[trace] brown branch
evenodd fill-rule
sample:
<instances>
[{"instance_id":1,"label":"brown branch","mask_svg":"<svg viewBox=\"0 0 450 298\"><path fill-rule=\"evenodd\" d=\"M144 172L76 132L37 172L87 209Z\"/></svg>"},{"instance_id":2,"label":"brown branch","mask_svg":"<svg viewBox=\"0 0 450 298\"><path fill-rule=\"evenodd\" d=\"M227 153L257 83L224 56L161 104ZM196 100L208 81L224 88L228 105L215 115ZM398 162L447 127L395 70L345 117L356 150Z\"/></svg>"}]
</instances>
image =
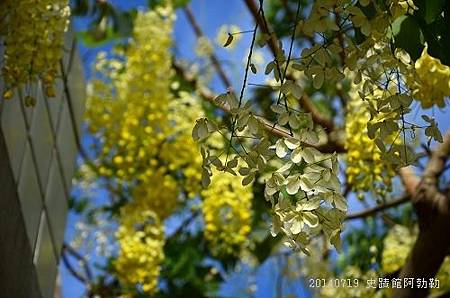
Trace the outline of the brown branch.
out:
<instances>
[{"instance_id":1,"label":"brown branch","mask_svg":"<svg viewBox=\"0 0 450 298\"><path fill-rule=\"evenodd\" d=\"M87 280L90 281L94 280L93 279L93 274L89 266L87 261L84 256L83 256L73 248L73 247L66 243L63 243L63 247L62 248L63 252L67 252L78 260L81 264L85 272Z\"/></svg>"},{"instance_id":2,"label":"brown branch","mask_svg":"<svg viewBox=\"0 0 450 298\"><path fill-rule=\"evenodd\" d=\"M196 77L188 74L183 68L176 63L173 63L173 67L178 75L195 89L200 97L205 100L227 113L231 112L229 107L220 103L215 100L216 95L212 91L206 87L199 84ZM268 120L261 116L255 115L259 121L263 124L265 130L270 133L279 137L287 138L291 137L289 130L279 125ZM342 145L332 142L320 145L304 144L308 146L313 147L324 153L331 153L335 152L340 153L345 152L345 151Z\"/></svg>"},{"instance_id":3,"label":"brown branch","mask_svg":"<svg viewBox=\"0 0 450 298\"><path fill-rule=\"evenodd\" d=\"M408 167L401 168L399 172L400 178L404 186L406 193L410 195L410 196L414 196L418 186L420 182L420 178L415 174L412 168L413 167L408 166Z\"/></svg>"},{"instance_id":4,"label":"brown branch","mask_svg":"<svg viewBox=\"0 0 450 298\"><path fill-rule=\"evenodd\" d=\"M231 90L232 86L231 82L228 78L219 61L217 57L214 53L210 53L209 57L221 80L224 85L227 89ZM194 31L197 38L204 37L204 35L200 26L197 22L191 9L188 5L187 5L183 7L183 10L190 24Z\"/></svg>"},{"instance_id":5,"label":"brown branch","mask_svg":"<svg viewBox=\"0 0 450 298\"><path fill-rule=\"evenodd\" d=\"M418 216L419 224L419 235L406 262L399 275L400 278L423 278L428 279L434 277L438 271L447 255L450 248L450 194L441 192L438 187L438 180L445 167L445 163L450 154L450 131L448 131L444 137L443 143L438 145L432 153L421 179L412 197L413 206ZM403 298L410 297L418 298L427 297L429 289L417 289L405 288L403 289L395 289L393 296Z\"/></svg>"},{"instance_id":6,"label":"brown branch","mask_svg":"<svg viewBox=\"0 0 450 298\"><path fill-rule=\"evenodd\" d=\"M301 102L309 102L305 109L311 113L313 120L320 124L330 132L333 128L332 123L324 117L322 117L318 111L305 95ZM265 129L271 133L280 137L288 138L292 136L289 130L271 122L260 116L256 116L264 126ZM232 89L231 81L229 80L218 59L213 52L210 56L211 61L226 88L231 91ZM192 11L189 6L185 6L183 9L189 22L198 38L204 36L204 35ZM326 144L315 147L324 153L331 153L336 152L341 153L345 151L343 145L337 142L333 141ZM215 102L213 93L203 87L199 93L203 98L229 113L230 112L228 108ZM254 6L251 7L257 10L254 10L257 16L259 8L254 1L250 1ZM274 55L278 52L274 50L278 48L277 43L273 43L273 50ZM264 32L269 32L268 26L262 26ZM174 68L179 74L180 69ZM263 19L258 18L258 20L264 22ZM273 38L277 38L273 34ZM198 85L195 82L194 86Z\"/></svg>"},{"instance_id":7,"label":"brown branch","mask_svg":"<svg viewBox=\"0 0 450 298\"><path fill-rule=\"evenodd\" d=\"M329 118L325 116L319 111L315 105L306 94L301 96L299 100L299 104L307 111L310 113L314 122L322 126L327 132L331 132L335 129L334 124Z\"/></svg>"},{"instance_id":8,"label":"brown branch","mask_svg":"<svg viewBox=\"0 0 450 298\"><path fill-rule=\"evenodd\" d=\"M278 40L268 26L267 23L259 13L259 8L257 4L254 0L244 0L249 10L253 16L255 20L259 25L263 33L271 36L268 40L268 44L270 49L274 56L275 57L277 57L279 52Z\"/></svg>"},{"instance_id":9,"label":"brown branch","mask_svg":"<svg viewBox=\"0 0 450 298\"><path fill-rule=\"evenodd\" d=\"M277 59L280 50L278 44L279 44L279 40L273 31L271 31L269 26L267 22L258 12L258 6L254 0L244 0L249 10L253 16L255 20L260 26L262 32L270 35L268 42L269 47L275 59ZM300 105L308 112L311 113L314 122L321 125L323 127L330 133L334 128L334 123L328 118L322 115L317 109L314 104L305 93L299 100ZM294 81L294 78L287 73L287 78Z\"/></svg>"},{"instance_id":10,"label":"brown branch","mask_svg":"<svg viewBox=\"0 0 450 298\"><path fill-rule=\"evenodd\" d=\"M87 285L89 285L89 280L75 269L70 262L67 257L66 253L63 248L63 250L61 254L61 258L65 266L71 274L73 276L79 281L84 284Z\"/></svg>"},{"instance_id":11,"label":"brown branch","mask_svg":"<svg viewBox=\"0 0 450 298\"><path fill-rule=\"evenodd\" d=\"M368 217L374 215L379 212L401 205L410 201L410 197L409 195L405 195L405 196L392 200L383 204L378 205L374 207L366 209L362 211L353 213L346 216L345 220L351 220L363 218Z\"/></svg>"}]
</instances>

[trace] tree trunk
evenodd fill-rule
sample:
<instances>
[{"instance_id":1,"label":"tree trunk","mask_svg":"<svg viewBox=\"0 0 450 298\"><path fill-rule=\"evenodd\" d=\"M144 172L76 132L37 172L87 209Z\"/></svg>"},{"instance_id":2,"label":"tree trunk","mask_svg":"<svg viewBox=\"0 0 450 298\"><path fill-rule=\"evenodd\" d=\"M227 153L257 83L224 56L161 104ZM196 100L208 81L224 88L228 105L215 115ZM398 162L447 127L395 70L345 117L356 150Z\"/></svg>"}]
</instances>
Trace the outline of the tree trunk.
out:
<instances>
[{"instance_id":1,"label":"tree trunk","mask_svg":"<svg viewBox=\"0 0 450 298\"><path fill-rule=\"evenodd\" d=\"M418 289L415 281L418 278L422 278L429 282L430 278L434 278L450 250L450 192L444 193L438 189L439 182L439 178L445 169L445 163L450 153L450 131L444 136L444 142L438 146L432 154L426 168L420 181L412 172L407 169L402 170L401 175L407 192L411 195L414 208L418 216L419 224L419 235L409 256L399 275L399 279L410 278L414 278L414 287L395 289L393 297L406 298L417 298L426 297L430 291L429 287Z\"/></svg>"}]
</instances>

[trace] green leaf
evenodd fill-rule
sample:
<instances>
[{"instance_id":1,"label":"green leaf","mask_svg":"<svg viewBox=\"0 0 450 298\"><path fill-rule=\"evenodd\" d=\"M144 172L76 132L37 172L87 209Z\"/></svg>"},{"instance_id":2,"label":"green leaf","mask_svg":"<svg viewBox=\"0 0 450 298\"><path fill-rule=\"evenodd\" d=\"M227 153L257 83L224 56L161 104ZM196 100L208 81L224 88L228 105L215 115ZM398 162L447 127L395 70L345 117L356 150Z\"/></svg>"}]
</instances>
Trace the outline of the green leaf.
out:
<instances>
[{"instance_id":1,"label":"green leaf","mask_svg":"<svg viewBox=\"0 0 450 298\"><path fill-rule=\"evenodd\" d=\"M200 141L208 137L209 133L208 131L208 127L206 123L206 119L204 118L202 118L197 120L195 125L192 131L192 137L194 141Z\"/></svg>"},{"instance_id":2,"label":"green leaf","mask_svg":"<svg viewBox=\"0 0 450 298\"><path fill-rule=\"evenodd\" d=\"M209 160L211 164L215 166L218 170L221 170L223 168L223 164L221 160L216 156L212 156L208 158L210 159Z\"/></svg>"},{"instance_id":3,"label":"green leaf","mask_svg":"<svg viewBox=\"0 0 450 298\"><path fill-rule=\"evenodd\" d=\"M207 169L203 169L202 174L202 185L203 187L207 187L211 182L210 176L211 176L208 170Z\"/></svg>"},{"instance_id":4,"label":"green leaf","mask_svg":"<svg viewBox=\"0 0 450 298\"><path fill-rule=\"evenodd\" d=\"M107 27L107 28L103 30L98 28L94 28L86 31L81 31L76 33L77 39L81 40L85 46L91 48L100 46L112 41L118 37L118 33L114 32L112 27Z\"/></svg>"},{"instance_id":5,"label":"green leaf","mask_svg":"<svg viewBox=\"0 0 450 298\"><path fill-rule=\"evenodd\" d=\"M315 149L311 147L307 147L303 149L302 156L304 160L308 163L313 163L315 160L315 156L318 155L318 151Z\"/></svg>"},{"instance_id":6,"label":"green leaf","mask_svg":"<svg viewBox=\"0 0 450 298\"><path fill-rule=\"evenodd\" d=\"M279 139L276 144L276 155L280 158L282 158L286 156L288 152L288 148L285 144L283 140L284 139Z\"/></svg>"},{"instance_id":7,"label":"green leaf","mask_svg":"<svg viewBox=\"0 0 450 298\"><path fill-rule=\"evenodd\" d=\"M426 115L421 115L422 119L429 123L433 123L434 121L435 120Z\"/></svg>"},{"instance_id":8,"label":"green leaf","mask_svg":"<svg viewBox=\"0 0 450 298\"><path fill-rule=\"evenodd\" d=\"M380 150L381 152L385 152L386 151L385 146L381 139L380 138L376 138L374 141L376 145Z\"/></svg>"},{"instance_id":9,"label":"green leaf","mask_svg":"<svg viewBox=\"0 0 450 298\"><path fill-rule=\"evenodd\" d=\"M311 212L306 211L308 212L302 212L303 221L308 225L313 228L314 227L318 226L319 222L319 220L318 216Z\"/></svg>"},{"instance_id":10,"label":"green leaf","mask_svg":"<svg viewBox=\"0 0 450 298\"><path fill-rule=\"evenodd\" d=\"M419 8L426 23L429 24L435 21L437 17L439 17L443 11L446 3L446 0L424 0L418 1L416 0L417 4L416 4Z\"/></svg>"},{"instance_id":11,"label":"green leaf","mask_svg":"<svg viewBox=\"0 0 450 298\"><path fill-rule=\"evenodd\" d=\"M253 74L256 74L257 72L256 66L252 63L250 64L250 68Z\"/></svg>"},{"instance_id":12,"label":"green leaf","mask_svg":"<svg viewBox=\"0 0 450 298\"><path fill-rule=\"evenodd\" d=\"M232 43L233 39L234 38L232 34L228 33L228 37L226 41L223 46L223 47L227 47L228 46Z\"/></svg>"},{"instance_id":13,"label":"green leaf","mask_svg":"<svg viewBox=\"0 0 450 298\"><path fill-rule=\"evenodd\" d=\"M250 184L254 181L255 177L255 175L256 174L252 173L250 174L244 178L243 177L242 184L244 186L246 186Z\"/></svg>"},{"instance_id":14,"label":"green leaf","mask_svg":"<svg viewBox=\"0 0 450 298\"><path fill-rule=\"evenodd\" d=\"M298 162L299 164L302 159L302 148L297 148L293 150L291 154L291 158L292 162L297 164Z\"/></svg>"},{"instance_id":15,"label":"green leaf","mask_svg":"<svg viewBox=\"0 0 450 298\"><path fill-rule=\"evenodd\" d=\"M275 66L275 62L273 61L270 62L266 65L265 72L266 75L270 74L273 70Z\"/></svg>"},{"instance_id":16,"label":"green leaf","mask_svg":"<svg viewBox=\"0 0 450 298\"><path fill-rule=\"evenodd\" d=\"M342 195L336 193L334 196L334 200L333 202L336 208L344 212L348 211L347 210L347 203Z\"/></svg>"},{"instance_id":17,"label":"green leaf","mask_svg":"<svg viewBox=\"0 0 450 298\"><path fill-rule=\"evenodd\" d=\"M295 235L300 233L302 231L303 225L302 221L296 220L292 223L292 224L290 228L291 233Z\"/></svg>"},{"instance_id":18,"label":"green leaf","mask_svg":"<svg viewBox=\"0 0 450 298\"><path fill-rule=\"evenodd\" d=\"M295 195L299 190L301 184L299 179L298 178L294 178L293 180L292 178L286 186L286 192L290 195Z\"/></svg>"},{"instance_id":19,"label":"green leaf","mask_svg":"<svg viewBox=\"0 0 450 298\"><path fill-rule=\"evenodd\" d=\"M392 24L392 34L394 38L394 42L396 47L401 48L408 52L408 53L413 60L417 60L419 58L424 47L424 36L422 31L417 21L411 16L405 15L396 19Z\"/></svg>"},{"instance_id":20,"label":"green leaf","mask_svg":"<svg viewBox=\"0 0 450 298\"><path fill-rule=\"evenodd\" d=\"M309 211L315 210L316 209L320 206L321 200L321 198L317 197L309 200L304 200L300 202L302 210Z\"/></svg>"},{"instance_id":21,"label":"green leaf","mask_svg":"<svg viewBox=\"0 0 450 298\"><path fill-rule=\"evenodd\" d=\"M323 71L316 74L313 79L313 84L314 88L319 89L322 87L324 80L325 75Z\"/></svg>"},{"instance_id":22,"label":"green leaf","mask_svg":"<svg viewBox=\"0 0 450 298\"><path fill-rule=\"evenodd\" d=\"M245 176L249 174L250 172L250 168L246 167L242 167L238 170L240 174L240 175Z\"/></svg>"},{"instance_id":23,"label":"green leaf","mask_svg":"<svg viewBox=\"0 0 450 298\"><path fill-rule=\"evenodd\" d=\"M226 166L230 168L234 168L237 167L238 163L238 159L236 158L233 159L229 161L228 162Z\"/></svg>"}]
</instances>

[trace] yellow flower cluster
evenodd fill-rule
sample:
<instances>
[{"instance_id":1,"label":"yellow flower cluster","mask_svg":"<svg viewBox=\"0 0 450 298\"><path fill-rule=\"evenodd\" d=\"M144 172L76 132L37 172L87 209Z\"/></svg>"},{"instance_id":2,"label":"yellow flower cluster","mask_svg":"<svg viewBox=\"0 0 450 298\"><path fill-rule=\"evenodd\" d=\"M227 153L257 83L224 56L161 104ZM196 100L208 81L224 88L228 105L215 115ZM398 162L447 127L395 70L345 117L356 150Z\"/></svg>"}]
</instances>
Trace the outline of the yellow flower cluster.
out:
<instances>
[{"instance_id":1,"label":"yellow flower cluster","mask_svg":"<svg viewBox=\"0 0 450 298\"><path fill-rule=\"evenodd\" d=\"M26 92L29 93L30 83L36 83L38 79L42 81L46 95L51 97L55 96L54 82L58 72L59 61L61 57L64 40L64 33L67 28L70 14L69 0L19 0L17 1L6 1L0 5L1 17L0 33L4 35L5 50L4 55L4 66L2 71L7 88L3 95L6 100L12 97L15 89L27 86Z\"/></svg>"},{"instance_id":2,"label":"yellow flower cluster","mask_svg":"<svg viewBox=\"0 0 450 298\"><path fill-rule=\"evenodd\" d=\"M346 166L347 181L355 191L374 191L379 194L383 193L386 187L390 188L392 178L396 175L392 166L381 158L381 152L374 142L368 137L367 126L370 116L367 107L367 102L363 102L357 94L351 94L348 104L348 110L346 116L345 129L346 133L345 146L347 153L347 168Z\"/></svg>"},{"instance_id":3,"label":"yellow flower cluster","mask_svg":"<svg viewBox=\"0 0 450 298\"><path fill-rule=\"evenodd\" d=\"M408 84L412 90L413 96L420 101L423 108L431 108L434 104L442 108L445 106L444 97L450 96L450 67L442 64L439 59L437 59L429 55L427 51L427 47L425 47L419 59L415 63L416 76L409 76L408 80Z\"/></svg>"},{"instance_id":4,"label":"yellow flower cluster","mask_svg":"<svg viewBox=\"0 0 450 298\"><path fill-rule=\"evenodd\" d=\"M206 189L201 192L204 199L202 208L205 224L204 233L209 244L214 255L230 255L238 253L245 245L247 241L247 237L250 232L252 216L251 208L253 195L251 186L242 186L240 179L226 172L216 172L212 177L211 185Z\"/></svg>"},{"instance_id":5,"label":"yellow flower cluster","mask_svg":"<svg viewBox=\"0 0 450 298\"><path fill-rule=\"evenodd\" d=\"M191 128L196 119L202 116L202 109L199 103L186 92L179 92L177 97L173 96L170 88L172 71L170 54L172 23L172 19L165 9L163 17L159 11L138 14L135 25L133 42L127 51L125 63L101 56L96 66L98 71L106 77L92 82L87 112L89 127L92 133L99 134L102 142L99 157L101 166L99 170L102 175L117 179L134 187L133 194L135 200L141 202L142 207L154 210L163 221L178 206L180 190L184 190L190 198L196 195L200 190L202 160L197 147L190 135Z\"/></svg>"},{"instance_id":6,"label":"yellow flower cluster","mask_svg":"<svg viewBox=\"0 0 450 298\"><path fill-rule=\"evenodd\" d=\"M170 49L172 44L171 35L174 16L173 10L167 5L145 13L139 12L134 23L133 39L125 53L118 53L119 58L109 58L104 54L100 54L96 65L97 77L90 85L87 110L88 129L100 140L95 146L99 166L98 172L103 176L129 188L134 199L122 208L119 221L120 225L117 235L120 246L120 251L115 267L122 284L133 286L139 285L147 294L155 291L163 254L164 237L162 230L162 221L172 214L184 196L191 197L199 194L201 189L201 170L202 158L198 149L191 136L191 131L196 119L203 116L203 111L199 102L188 93L177 90L176 83L171 84L172 74Z\"/></svg>"},{"instance_id":7,"label":"yellow flower cluster","mask_svg":"<svg viewBox=\"0 0 450 298\"><path fill-rule=\"evenodd\" d=\"M164 257L163 244L164 246L164 234L163 227L156 214L149 210L142 211L138 208L128 209L129 205L122 209L122 216L121 224L116 235L120 248L119 256L115 262L115 268L120 282L124 285L130 286L139 285L146 294L153 294L157 288L157 282L160 272L160 264Z\"/></svg>"},{"instance_id":8,"label":"yellow flower cluster","mask_svg":"<svg viewBox=\"0 0 450 298\"><path fill-rule=\"evenodd\" d=\"M389 273L394 272L402 267L408 257L409 251L412 246L416 240L415 233L404 226L396 225L389 232L384 240L384 248L382 254L382 260L381 265L383 272Z\"/></svg>"}]
</instances>

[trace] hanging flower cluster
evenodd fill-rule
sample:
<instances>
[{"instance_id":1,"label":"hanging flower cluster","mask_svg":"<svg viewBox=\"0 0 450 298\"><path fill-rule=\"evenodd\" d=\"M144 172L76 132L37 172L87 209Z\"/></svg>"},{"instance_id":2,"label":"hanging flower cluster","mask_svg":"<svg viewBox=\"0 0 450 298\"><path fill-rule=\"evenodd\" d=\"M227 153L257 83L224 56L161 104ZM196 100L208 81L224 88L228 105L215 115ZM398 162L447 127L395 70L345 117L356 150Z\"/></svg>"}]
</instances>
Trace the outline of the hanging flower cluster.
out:
<instances>
[{"instance_id":1,"label":"hanging flower cluster","mask_svg":"<svg viewBox=\"0 0 450 298\"><path fill-rule=\"evenodd\" d=\"M46 95L50 97L55 96L55 80L58 75L59 61L61 59L64 40L64 34L68 25L70 13L69 0L44 0L40 1L26 0L17 1L6 1L1 4L0 34L4 35L5 50L4 55L4 65L2 72L6 86L3 97L9 100L14 94L15 90L25 87L26 96L25 103L32 106L36 101L30 94L31 84L41 81Z\"/></svg>"},{"instance_id":2,"label":"hanging flower cluster","mask_svg":"<svg viewBox=\"0 0 450 298\"><path fill-rule=\"evenodd\" d=\"M202 211L204 216L205 226L204 232L206 240L210 243L211 250L216 255L230 255L238 253L248 242L247 237L251 231L252 211L252 203L253 195L251 186L242 186L240 179L226 172L219 172L213 176L210 187L202 191L203 200Z\"/></svg>"},{"instance_id":3,"label":"hanging flower cluster","mask_svg":"<svg viewBox=\"0 0 450 298\"><path fill-rule=\"evenodd\" d=\"M408 77L408 82L413 92L412 91L413 96L419 100L423 108L429 108L435 105L441 108L445 106L444 98L450 96L450 67L442 64L439 59L437 59L429 55L427 47L425 47L419 59L415 63L415 71L416 75Z\"/></svg>"},{"instance_id":4,"label":"hanging flower cluster","mask_svg":"<svg viewBox=\"0 0 450 298\"><path fill-rule=\"evenodd\" d=\"M108 57L104 54L99 54L96 66L96 77L90 85L87 113L88 128L98 141L93 148L96 153L99 174L123 189L128 189L133 199L122 207L119 220L120 227L117 233L120 250L115 266L120 281L127 287L139 286L149 294L155 291L159 269L141 270L150 266L158 268L162 258L162 247L164 243L162 224L176 209L182 201L200 195L205 197L203 209L206 221L205 234L215 252L231 254L233 249L241 248L250 230L252 189L241 187L239 179L229 175L216 181L211 188L202 192L202 156L191 135L192 126L196 119L203 116L203 110L197 98L179 88L179 83L173 81L170 54L172 25L174 16L171 7L160 8L149 12L138 13L134 26L133 38L125 52L118 52L116 57ZM149 224L155 233L144 233L135 226L146 229ZM143 222L147 215L147 211L151 213L152 220Z\"/></svg>"},{"instance_id":5,"label":"hanging flower cluster","mask_svg":"<svg viewBox=\"0 0 450 298\"><path fill-rule=\"evenodd\" d=\"M350 99L347 104L348 109L346 114L345 129L346 134L345 143L345 147L347 151L347 163L346 167L347 181L353 190L363 192L372 191L378 195L382 195L391 188L392 178L396 175L394 168L390 162L382 158L383 153L373 140L368 135L367 125L370 120L370 115L367 102L361 100L359 96L356 92L351 92ZM398 137L395 143L399 143L400 139ZM393 137L389 136L391 142Z\"/></svg>"},{"instance_id":6,"label":"hanging flower cluster","mask_svg":"<svg viewBox=\"0 0 450 298\"><path fill-rule=\"evenodd\" d=\"M128 206L122 209L122 217L121 224L116 234L120 248L119 256L115 262L115 270L120 281L125 285L139 285L145 293L150 294L154 293L157 288L157 283L160 272L160 263L163 261L164 255L163 247L164 243L164 233L162 224L155 213L149 210L140 210L137 208L132 208L135 210L128 210Z\"/></svg>"},{"instance_id":7,"label":"hanging flower cluster","mask_svg":"<svg viewBox=\"0 0 450 298\"><path fill-rule=\"evenodd\" d=\"M174 14L169 6L144 13L138 13L135 23L132 40L126 53L120 53L116 59L107 59L105 54L100 55L96 65L97 77L90 86L87 114L89 130L101 141L96 147L100 175L113 180L120 186L129 188L134 199L121 208L118 230L116 234L120 247L119 254L114 263L117 275L124 286L141 288L146 294L152 294L156 291L161 262L163 258L164 235L162 221L170 215L178 206L183 183L199 184L200 176L194 169L198 168L201 160L196 164L192 158L181 162L176 158L167 158L164 152L169 151L171 155L178 155L181 150L190 157L199 155L198 150L192 140L186 145L176 139L180 137L187 141L190 132L183 132L183 126L202 114L199 106L191 106L190 117L182 118L179 113L180 106L191 104L185 97L175 98L170 88L172 72L170 50L172 44L171 36ZM178 183L176 177L182 174L182 168L190 168L190 174Z\"/></svg>"}]
</instances>

